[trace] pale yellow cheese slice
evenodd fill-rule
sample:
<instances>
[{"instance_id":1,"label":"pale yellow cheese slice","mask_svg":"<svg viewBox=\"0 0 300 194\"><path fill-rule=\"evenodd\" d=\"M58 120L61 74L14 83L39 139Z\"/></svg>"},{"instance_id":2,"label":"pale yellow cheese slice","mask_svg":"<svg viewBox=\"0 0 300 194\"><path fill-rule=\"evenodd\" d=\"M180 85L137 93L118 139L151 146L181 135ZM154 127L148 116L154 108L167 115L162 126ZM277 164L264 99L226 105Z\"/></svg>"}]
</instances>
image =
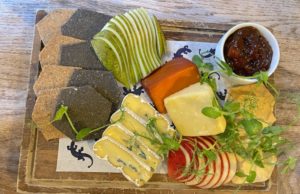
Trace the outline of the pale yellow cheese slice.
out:
<instances>
[{"instance_id":1,"label":"pale yellow cheese slice","mask_svg":"<svg viewBox=\"0 0 300 194\"><path fill-rule=\"evenodd\" d=\"M153 135L157 135L161 138L161 135L166 135L172 139L176 131L170 126L170 123L164 116L159 114L150 104L144 101L138 96L129 93L123 100L120 110L116 111L111 117L112 124L103 132L103 136L94 146L94 152L99 158L108 160L112 165L120 169L126 178L140 187L148 181L163 159L163 156L159 154L159 144L155 144L147 138L153 138ZM154 122L156 134L150 131L148 124L153 120ZM153 122L151 126L153 127Z\"/></svg>"},{"instance_id":2,"label":"pale yellow cheese slice","mask_svg":"<svg viewBox=\"0 0 300 194\"><path fill-rule=\"evenodd\" d=\"M123 99L122 106L123 107L135 115L135 118L138 117L144 121L146 122L150 119L156 118L156 123L158 130L162 133L167 133L172 136L174 135L174 129L170 127L170 123L164 116L160 114L147 102L142 99L138 96L132 94L129 94Z\"/></svg>"},{"instance_id":3,"label":"pale yellow cheese slice","mask_svg":"<svg viewBox=\"0 0 300 194\"><path fill-rule=\"evenodd\" d=\"M120 123L129 130L134 133L142 134L144 135L148 135L148 132L145 126L137 120L131 115L127 112L125 111L122 113L122 111L116 111L111 117L111 121L113 122L117 121ZM144 138L140 137L137 137L137 138L145 143L149 148L155 152L157 152L159 148L158 145L154 144L153 144L148 140ZM118 120L121 116L122 114L122 118L119 122Z\"/></svg>"},{"instance_id":4,"label":"pale yellow cheese slice","mask_svg":"<svg viewBox=\"0 0 300 194\"><path fill-rule=\"evenodd\" d=\"M116 124L109 126L104 132L102 137L107 136L113 139L120 144L124 146L130 151L134 153L138 159L151 167L151 171L155 171L159 164L160 164L161 160L160 156L159 156L153 152L147 147L143 144L141 140L136 138L133 133L130 133L126 128L121 126L121 125Z\"/></svg>"},{"instance_id":5,"label":"pale yellow cheese slice","mask_svg":"<svg viewBox=\"0 0 300 194\"><path fill-rule=\"evenodd\" d=\"M204 84L196 83L166 98L164 101L165 106L170 117L179 132L184 136L203 136L214 135L219 134L224 132L226 125L226 121L223 116L221 116L215 119L207 117L202 112L203 107L211 107L213 101L215 97L213 91L209 85L205 83Z\"/></svg>"},{"instance_id":6,"label":"pale yellow cheese slice","mask_svg":"<svg viewBox=\"0 0 300 194\"><path fill-rule=\"evenodd\" d=\"M140 162L133 157L130 153L107 137L103 137L98 141L95 144L93 149L96 155L97 156L101 159L105 159L109 161L111 165L115 167L120 169L125 177L132 182L138 186L141 186L150 179L153 174L154 173L150 171L145 168L145 165Z\"/></svg>"}]
</instances>

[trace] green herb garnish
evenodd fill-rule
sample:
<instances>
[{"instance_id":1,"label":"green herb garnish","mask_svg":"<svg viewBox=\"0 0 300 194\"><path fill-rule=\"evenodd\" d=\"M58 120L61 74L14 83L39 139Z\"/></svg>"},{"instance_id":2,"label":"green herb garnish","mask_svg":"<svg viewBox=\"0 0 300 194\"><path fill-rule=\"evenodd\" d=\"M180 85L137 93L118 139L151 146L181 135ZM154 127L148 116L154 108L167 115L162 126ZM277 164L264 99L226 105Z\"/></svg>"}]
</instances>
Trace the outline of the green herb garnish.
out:
<instances>
[{"instance_id":1,"label":"green herb garnish","mask_svg":"<svg viewBox=\"0 0 300 194\"><path fill-rule=\"evenodd\" d=\"M138 136L148 140L152 143L151 144L157 145L159 148L158 152L160 153L158 154L166 155L172 150L178 150L179 148L182 137L180 134L175 134L175 137L173 137L167 134L163 133L160 132L156 124L156 118L150 118L146 124L147 134L134 133L136 137L137 136Z\"/></svg>"},{"instance_id":2,"label":"green herb garnish","mask_svg":"<svg viewBox=\"0 0 300 194\"><path fill-rule=\"evenodd\" d=\"M289 156L287 160L283 163L283 168L281 172L282 174L286 174L287 173L291 170L295 169L297 160L297 158Z\"/></svg>"},{"instance_id":3,"label":"green herb garnish","mask_svg":"<svg viewBox=\"0 0 300 194\"><path fill-rule=\"evenodd\" d=\"M251 112L257 107L256 98L250 95L245 101L242 107L239 102L229 101L225 102L223 106L218 105L214 105L210 107L204 107L201 112L206 116L215 119L223 115L226 120L227 125L224 133L217 135L217 140L222 146L222 151L232 152L251 162L252 164L263 168L264 164L263 162L265 158L274 155L278 156L283 153L291 146L289 141L281 136L283 131L290 127L274 126L270 126L264 127L265 122L255 117ZM216 80L209 75L216 73L222 73L232 77L233 71L229 64L221 60L217 59L217 63L220 68L218 71L207 68L207 66L199 54L193 57L193 61L201 71L202 77L201 81L209 84L215 92L216 90ZM263 84L277 96L280 94L275 87L269 82L267 72L258 72L248 78L258 79L257 84ZM282 172L284 173L295 168L296 159L292 157L288 157L286 161L284 161L282 165L284 166ZM238 176L246 177L246 181L250 183L254 181L256 177L256 171L251 171L247 174L237 173ZM246 138L248 142L244 142Z\"/></svg>"},{"instance_id":4,"label":"green herb garnish","mask_svg":"<svg viewBox=\"0 0 300 194\"><path fill-rule=\"evenodd\" d=\"M59 109L56 112L54 118L52 122L54 122L62 120L64 116L65 116L71 128L76 135L76 140L80 141L81 140L82 140L89 135L98 131L109 126L111 124L107 124L94 129L90 128L84 128L78 131L75 127L74 124L71 119L69 114L68 113L68 107L64 105L61 105ZM119 121L123 118L123 109L121 109L122 114L121 115L121 116L115 123Z\"/></svg>"}]
</instances>

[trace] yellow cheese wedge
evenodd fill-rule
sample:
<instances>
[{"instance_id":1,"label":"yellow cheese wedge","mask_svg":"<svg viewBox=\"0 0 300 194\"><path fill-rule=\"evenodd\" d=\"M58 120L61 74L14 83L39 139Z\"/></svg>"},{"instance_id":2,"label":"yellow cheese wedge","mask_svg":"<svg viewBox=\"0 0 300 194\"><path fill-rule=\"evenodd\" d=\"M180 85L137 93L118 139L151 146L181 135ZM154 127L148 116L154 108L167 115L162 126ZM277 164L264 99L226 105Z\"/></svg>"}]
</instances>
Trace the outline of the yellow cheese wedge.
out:
<instances>
[{"instance_id":1,"label":"yellow cheese wedge","mask_svg":"<svg viewBox=\"0 0 300 194\"><path fill-rule=\"evenodd\" d=\"M237 163L238 161L237 171L241 171L246 174L250 174L248 173L252 170L256 172L256 177L254 181L255 182L263 182L269 179L270 179L271 176L274 169L275 165L277 161L277 157L274 155L267 157L263 160L264 168L262 168L254 164L253 166L250 161L246 160L241 157L237 155ZM237 184L244 184L246 178L244 177L234 176L232 180L232 183Z\"/></svg>"},{"instance_id":2,"label":"yellow cheese wedge","mask_svg":"<svg viewBox=\"0 0 300 194\"><path fill-rule=\"evenodd\" d=\"M109 161L111 165L115 167L120 169L125 177L132 182L138 186L141 186L150 179L153 173L145 168L145 165L144 165L140 162L134 158L134 156L123 147L117 144L107 137L103 137L103 138L96 142L93 149L96 155L97 156L101 159L105 159Z\"/></svg>"},{"instance_id":3,"label":"yellow cheese wedge","mask_svg":"<svg viewBox=\"0 0 300 194\"><path fill-rule=\"evenodd\" d=\"M132 132L129 131L124 127L120 125L116 124L109 126L104 132L102 137L107 136L114 140L120 144L126 147L127 149L135 154L139 160L150 166L152 171L154 172L160 163L161 162L161 158L142 143L141 139L137 139Z\"/></svg>"},{"instance_id":4,"label":"yellow cheese wedge","mask_svg":"<svg viewBox=\"0 0 300 194\"><path fill-rule=\"evenodd\" d=\"M212 107L212 102L215 97L213 91L209 85L205 83L204 84L196 83L168 97L164 100L165 106L169 115L171 119L174 123L178 131L184 136L203 136L214 135L219 134L224 132L226 125L226 121L223 116L221 116L215 119L206 116L202 114L202 109L205 107Z\"/></svg>"}]
</instances>

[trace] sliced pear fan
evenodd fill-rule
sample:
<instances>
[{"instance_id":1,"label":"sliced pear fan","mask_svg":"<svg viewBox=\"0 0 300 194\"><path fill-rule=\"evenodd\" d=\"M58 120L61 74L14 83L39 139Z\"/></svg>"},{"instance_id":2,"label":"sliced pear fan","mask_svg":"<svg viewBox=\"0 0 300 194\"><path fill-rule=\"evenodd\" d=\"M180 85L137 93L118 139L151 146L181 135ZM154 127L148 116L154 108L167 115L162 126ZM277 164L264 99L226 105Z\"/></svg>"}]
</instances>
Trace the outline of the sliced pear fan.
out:
<instances>
[{"instance_id":1,"label":"sliced pear fan","mask_svg":"<svg viewBox=\"0 0 300 194\"><path fill-rule=\"evenodd\" d=\"M111 19L101 31L94 36L91 42L96 54L106 68L110 71L112 71L117 80L128 88L131 87L149 74L161 65L161 58L165 51L166 45L165 39L158 22L155 16L148 14L146 10L142 8L140 8L128 12L122 15L118 15Z\"/></svg>"}]
</instances>

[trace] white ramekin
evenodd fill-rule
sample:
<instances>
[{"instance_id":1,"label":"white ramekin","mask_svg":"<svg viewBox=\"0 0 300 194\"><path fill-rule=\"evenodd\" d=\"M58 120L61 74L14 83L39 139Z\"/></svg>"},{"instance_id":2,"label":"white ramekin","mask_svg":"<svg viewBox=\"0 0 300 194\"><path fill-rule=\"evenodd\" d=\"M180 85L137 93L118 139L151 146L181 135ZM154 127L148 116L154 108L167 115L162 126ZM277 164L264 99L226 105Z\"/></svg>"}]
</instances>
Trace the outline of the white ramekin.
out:
<instances>
[{"instance_id":1,"label":"white ramekin","mask_svg":"<svg viewBox=\"0 0 300 194\"><path fill-rule=\"evenodd\" d=\"M215 56L221 60L225 61L224 54L224 45L228 37L232 34L237 30L241 28L251 26L257 29L261 34L267 40L271 47L273 51L273 54L271 63L269 68L267 72L269 76L273 74L279 64L280 54L279 46L277 41L273 34L266 28L263 26L259 24L253 23L242 23L233 27L226 32L219 41L216 47ZM242 85L249 84L257 82L257 79L252 78L248 78L245 76L241 76L234 74L233 75L229 77L225 75L222 75L228 78L232 84L233 85Z\"/></svg>"}]
</instances>

